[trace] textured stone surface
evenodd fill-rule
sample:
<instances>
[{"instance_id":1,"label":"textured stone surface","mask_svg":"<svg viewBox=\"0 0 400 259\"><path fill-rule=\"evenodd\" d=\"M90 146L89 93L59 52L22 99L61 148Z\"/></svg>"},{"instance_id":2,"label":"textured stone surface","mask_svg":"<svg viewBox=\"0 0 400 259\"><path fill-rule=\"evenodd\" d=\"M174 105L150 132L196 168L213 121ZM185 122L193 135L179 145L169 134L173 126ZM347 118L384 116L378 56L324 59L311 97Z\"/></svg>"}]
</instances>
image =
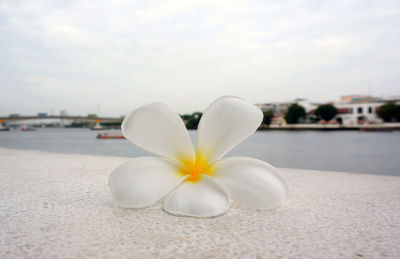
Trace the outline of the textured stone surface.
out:
<instances>
[{"instance_id":1,"label":"textured stone surface","mask_svg":"<svg viewBox=\"0 0 400 259\"><path fill-rule=\"evenodd\" d=\"M108 176L113 168L128 158L75 155L4 149L0 149L0 258L30 257L35 258L69 258L92 257L100 258L121 257L147 258L151 257L174 258L183 258L189 255L196 258L213 257L223 258L242 257L315 257L325 258L352 257L374 258L381 257L400 258L400 177L310 171L287 169L281 170L289 185L290 195L285 205L276 211L268 212L233 208L226 214L220 217L205 219L178 217L164 213L160 206L147 209L121 209L111 204L107 183Z\"/></svg>"}]
</instances>

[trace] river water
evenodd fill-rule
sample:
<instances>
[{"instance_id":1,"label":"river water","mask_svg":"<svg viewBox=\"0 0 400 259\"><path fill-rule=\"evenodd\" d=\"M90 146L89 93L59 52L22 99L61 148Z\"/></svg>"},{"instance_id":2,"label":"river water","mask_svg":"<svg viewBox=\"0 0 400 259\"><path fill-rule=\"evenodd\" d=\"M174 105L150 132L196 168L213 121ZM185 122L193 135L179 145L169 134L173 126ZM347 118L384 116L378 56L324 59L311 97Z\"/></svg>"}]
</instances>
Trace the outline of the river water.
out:
<instances>
[{"instance_id":1,"label":"river water","mask_svg":"<svg viewBox=\"0 0 400 259\"><path fill-rule=\"evenodd\" d=\"M345 131L326 132L316 131L261 131L255 133L231 151L227 156L248 156L264 160L277 167L324 170L389 175L395 175L400 176L400 132L367 132ZM51 128L40 128L35 131L25 132L14 130L7 132L0 132L0 147L48 151L55 152L134 157L150 154L135 146L128 141L123 139L97 140L96 136L99 132L83 129ZM190 131L193 141L197 131Z\"/></svg>"}]
</instances>

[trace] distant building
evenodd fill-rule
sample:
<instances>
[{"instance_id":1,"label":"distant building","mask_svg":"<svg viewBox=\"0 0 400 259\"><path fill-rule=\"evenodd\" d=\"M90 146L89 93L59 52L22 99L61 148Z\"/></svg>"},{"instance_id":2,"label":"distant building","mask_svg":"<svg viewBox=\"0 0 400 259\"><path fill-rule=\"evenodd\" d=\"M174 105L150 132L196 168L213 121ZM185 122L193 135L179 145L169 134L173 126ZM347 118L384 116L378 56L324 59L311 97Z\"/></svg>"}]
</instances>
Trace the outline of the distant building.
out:
<instances>
[{"instance_id":1,"label":"distant building","mask_svg":"<svg viewBox=\"0 0 400 259\"><path fill-rule=\"evenodd\" d=\"M346 126L368 124L376 124L383 123L383 120L377 116L377 112L382 105L388 102L392 102L400 104L400 96L392 96L384 98L370 96L368 95L347 95L341 97L339 102L331 103L337 108L338 113L333 120L337 121L338 123ZM301 106L304 107L308 115L304 122L307 123L313 122L315 118L314 112L320 104L311 102L308 100L299 98L292 101L278 102L274 102L255 104L264 112L271 111L274 113L274 117L272 118L271 125L283 125L286 123L284 117L290 105L296 103Z\"/></svg>"},{"instance_id":2,"label":"distant building","mask_svg":"<svg viewBox=\"0 0 400 259\"><path fill-rule=\"evenodd\" d=\"M393 95L395 96L391 96L383 98L382 101L386 103L388 102L392 102L398 104L400 104L400 95Z\"/></svg>"},{"instance_id":3,"label":"distant building","mask_svg":"<svg viewBox=\"0 0 400 259\"><path fill-rule=\"evenodd\" d=\"M44 112L40 112L36 115L39 117L44 117L48 116L48 114Z\"/></svg>"},{"instance_id":4,"label":"distant building","mask_svg":"<svg viewBox=\"0 0 400 259\"><path fill-rule=\"evenodd\" d=\"M350 125L369 124L382 123L383 121L378 117L376 113L380 106L384 105L383 104L382 100L379 98L368 96L355 95L353 96L342 96L341 101L334 104L338 111L338 113L335 118L338 123L345 125Z\"/></svg>"},{"instance_id":5,"label":"distant building","mask_svg":"<svg viewBox=\"0 0 400 259\"><path fill-rule=\"evenodd\" d=\"M73 122L71 120L65 119L61 119L60 122L60 126L62 127L66 127L64 126L69 125ZM61 110L60 112L60 116L68 116L67 110Z\"/></svg>"},{"instance_id":6,"label":"distant building","mask_svg":"<svg viewBox=\"0 0 400 259\"><path fill-rule=\"evenodd\" d=\"M317 106L318 108L318 104L310 102L309 100L300 98L298 98L292 101L273 102L256 104L263 112L271 111L276 115L284 115L292 104L296 103L301 106L304 107L307 113L314 109L316 109Z\"/></svg>"},{"instance_id":7,"label":"distant building","mask_svg":"<svg viewBox=\"0 0 400 259\"><path fill-rule=\"evenodd\" d=\"M288 108L292 103L293 102L269 102L271 103L266 103L256 104L263 112L272 111L274 114L281 115L285 114Z\"/></svg>"},{"instance_id":8,"label":"distant building","mask_svg":"<svg viewBox=\"0 0 400 259\"><path fill-rule=\"evenodd\" d=\"M19 114L15 113L11 114L10 113L9 118L15 118L19 117Z\"/></svg>"},{"instance_id":9,"label":"distant building","mask_svg":"<svg viewBox=\"0 0 400 259\"><path fill-rule=\"evenodd\" d=\"M310 101L306 99L299 98L294 100L294 103L296 103L301 106L305 108L306 113L308 113L313 110L317 108L321 103L316 103L310 102Z\"/></svg>"},{"instance_id":10,"label":"distant building","mask_svg":"<svg viewBox=\"0 0 400 259\"><path fill-rule=\"evenodd\" d=\"M319 104L314 103L309 101L309 100L301 98L298 98L291 101L273 102L256 104L263 112L272 111L274 115L274 116L271 121L271 125L285 125L286 123L285 118L284 120L285 114L286 114L288 109L292 104L296 103L304 108L307 114L318 107ZM309 122L309 118L306 118L305 122Z\"/></svg>"},{"instance_id":11,"label":"distant building","mask_svg":"<svg viewBox=\"0 0 400 259\"><path fill-rule=\"evenodd\" d=\"M286 121L283 116L278 115L274 115L274 116L271 120L271 125L276 125L283 126L287 124Z\"/></svg>"},{"instance_id":12,"label":"distant building","mask_svg":"<svg viewBox=\"0 0 400 259\"><path fill-rule=\"evenodd\" d=\"M382 100L383 99L379 97L375 97L368 95L344 95L346 96L341 96L340 101L340 102L345 103L367 103L378 102Z\"/></svg>"},{"instance_id":13,"label":"distant building","mask_svg":"<svg viewBox=\"0 0 400 259\"><path fill-rule=\"evenodd\" d=\"M68 114L67 110L61 110L60 112L60 116L67 116Z\"/></svg>"}]
</instances>

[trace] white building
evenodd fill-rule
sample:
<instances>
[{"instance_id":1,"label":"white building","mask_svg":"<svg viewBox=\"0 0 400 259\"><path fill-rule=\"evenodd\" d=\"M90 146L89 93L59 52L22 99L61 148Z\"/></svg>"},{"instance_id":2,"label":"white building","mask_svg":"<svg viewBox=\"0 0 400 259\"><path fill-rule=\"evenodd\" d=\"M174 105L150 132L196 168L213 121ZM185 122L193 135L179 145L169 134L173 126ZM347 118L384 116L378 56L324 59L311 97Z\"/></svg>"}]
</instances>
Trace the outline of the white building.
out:
<instances>
[{"instance_id":1,"label":"white building","mask_svg":"<svg viewBox=\"0 0 400 259\"><path fill-rule=\"evenodd\" d=\"M304 99L299 98L294 100L294 103L296 103L304 108L307 114L311 111L317 108L320 104L321 103L315 103L308 101L310 100Z\"/></svg>"},{"instance_id":2,"label":"white building","mask_svg":"<svg viewBox=\"0 0 400 259\"><path fill-rule=\"evenodd\" d=\"M265 103L255 104L264 112L271 111L275 114L285 114L288 108L292 103L290 102L271 102L269 103Z\"/></svg>"},{"instance_id":3,"label":"white building","mask_svg":"<svg viewBox=\"0 0 400 259\"><path fill-rule=\"evenodd\" d=\"M335 104L336 109L337 107L338 113L335 118L338 123L345 125L355 125L368 123L369 124L380 123L384 122L377 116L376 112L379 107L383 105L383 102L361 103L348 103L340 102Z\"/></svg>"},{"instance_id":4,"label":"white building","mask_svg":"<svg viewBox=\"0 0 400 259\"><path fill-rule=\"evenodd\" d=\"M307 113L314 109L318 108L318 104L313 103L306 99L303 99L299 98L292 101L273 102L256 104L263 112L272 111L274 114L281 115L285 114L290 106L295 103L305 108L306 112Z\"/></svg>"},{"instance_id":5,"label":"white building","mask_svg":"<svg viewBox=\"0 0 400 259\"><path fill-rule=\"evenodd\" d=\"M61 127L65 127L66 125L70 125L72 122L72 120L66 119L60 119L60 125ZM61 110L60 112L60 116L68 116L68 114L67 110Z\"/></svg>"}]
</instances>

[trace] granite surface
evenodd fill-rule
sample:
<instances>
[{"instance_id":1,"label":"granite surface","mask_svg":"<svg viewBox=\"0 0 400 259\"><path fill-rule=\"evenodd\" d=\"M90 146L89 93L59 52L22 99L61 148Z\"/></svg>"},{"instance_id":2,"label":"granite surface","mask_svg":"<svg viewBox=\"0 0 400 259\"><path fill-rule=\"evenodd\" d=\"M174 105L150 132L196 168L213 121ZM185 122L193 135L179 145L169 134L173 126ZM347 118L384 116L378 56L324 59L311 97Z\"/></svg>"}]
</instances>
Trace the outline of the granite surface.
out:
<instances>
[{"instance_id":1,"label":"granite surface","mask_svg":"<svg viewBox=\"0 0 400 259\"><path fill-rule=\"evenodd\" d=\"M223 216L205 219L172 216L164 212L160 206L144 209L122 209L111 204L107 183L110 172L127 158L63 154L5 149L0 149L0 258L81 258L85 257L102 258L206 258L210 257L225 258L380 258L400 258L400 177L312 171L288 169L281 169L281 173L288 182L290 194L286 203L276 211L258 211L233 208Z\"/></svg>"}]
</instances>

